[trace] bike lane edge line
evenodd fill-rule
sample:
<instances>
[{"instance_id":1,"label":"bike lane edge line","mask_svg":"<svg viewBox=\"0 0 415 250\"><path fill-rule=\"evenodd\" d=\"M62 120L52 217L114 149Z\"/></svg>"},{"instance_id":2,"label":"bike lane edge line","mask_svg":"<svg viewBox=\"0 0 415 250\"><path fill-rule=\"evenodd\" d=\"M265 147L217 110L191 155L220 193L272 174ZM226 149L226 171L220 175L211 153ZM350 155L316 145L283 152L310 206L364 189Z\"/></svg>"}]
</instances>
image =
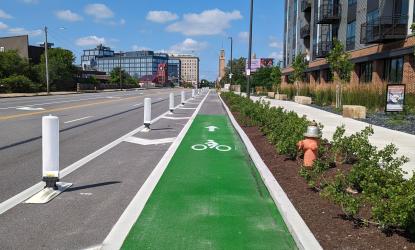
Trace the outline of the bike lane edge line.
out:
<instances>
[{"instance_id":1,"label":"bike lane edge line","mask_svg":"<svg viewBox=\"0 0 415 250\"><path fill-rule=\"evenodd\" d=\"M200 110L210 93L210 89L206 94L185 126L161 159L130 203L124 211L103 242L101 249L106 250L121 249L125 239L133 226L139 217L147 202L169 163L175 153Z\"/></svg>"},{"instance_id":2,"label":"bike lane edge line","mask_svg":"<svg viewBox=\"0 0 415 250\"><path fill-rule=\"evenodd\" d=\"M281 214L299 249L311 249L316 250L323 249L311 231L302 218L289 199L287 195L279 184L262 159L249 138L237 122L230 110L219 94L219 97L230 119L232 124L245 145L246 148L253 162L261 176L263 181L267 188L274 202Z\"/></svg>"}]
</instances>

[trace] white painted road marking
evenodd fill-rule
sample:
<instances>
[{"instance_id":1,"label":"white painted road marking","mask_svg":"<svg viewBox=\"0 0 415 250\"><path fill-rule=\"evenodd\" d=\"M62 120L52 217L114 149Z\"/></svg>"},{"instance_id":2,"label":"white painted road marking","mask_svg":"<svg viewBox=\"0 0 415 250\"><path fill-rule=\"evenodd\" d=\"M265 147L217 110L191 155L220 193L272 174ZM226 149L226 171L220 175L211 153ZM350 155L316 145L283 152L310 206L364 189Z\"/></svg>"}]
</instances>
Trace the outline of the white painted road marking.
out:
<instances>
[{"instance_id":1,"label":"white painted road marking","mask_svg":"<svg viewBox=\"0 0 415 250\"><path fill-rule=\"evenodd\" d=\"M216 129L220 129L218 127L214 126L207 126L209 127L205 127L207 128L209 132L215 132Z\"/></svg>"},{"instance_id":2,"label":"white painted road marking","mask_svg":"<svg viewBox=\"0 0 415 250\"><path fill-rule=\"evenodd\" d=\"M143 105L143 103L137 103L139 104L134 104L133 107L137 107L138 106Z\"/></svg>"},{"instance_id":3,"label":"white painted road marking","mask_svg":"<svg viewBox=\"0 0 415 250\"><path fill-rule=\"evenodd\" d=\"M71 123L83 120L93 117L94 116L89 116L85 117L73 120L65 122L63 123L66 124Z\"/></svg>"},{"instance_id":4,"label":"white painted road marking","mask_svg":"<svg viewBox=\"0 0 415 250\"><path fill-rule=\"evenodd\" d=\"M177 109L190 110L194 110L197 108L190 108L184 107L180 107Z\"/></svg>"},{"instance_id":5,"label":"white painted road marking","mask_svg":"<svg viewBox=\"0 0 415 250\"><path fill-rule=\"evenodd\" d=\"M15 108L18 110L29 111L37 111L46 110L42 108L26 107L19 107Z\"/></svg>"},{"instance_id":6,"label":"white painted road marking","mask_svg":"<svg viewBox=\"0 0 415 250\"><path fill-rule=\"evenodd\" d=\"M123 141L128 142L141 145L155 145L171 143L176 139L175 137L171 138L153 139L154 140L149 139L145 139L132 136L126 139Z\"/></svg>"},{"instance_id":7,"label":"white painted road marking","mask_svg":"<svg viewBox=\"0 0 415 250\"><path fill-rule=\"evenodd\" d=\"M178 120L190 119L192 117L173 117L165 116L161 118L163 118L163 119Z\"/></svg>"}]
</instances>

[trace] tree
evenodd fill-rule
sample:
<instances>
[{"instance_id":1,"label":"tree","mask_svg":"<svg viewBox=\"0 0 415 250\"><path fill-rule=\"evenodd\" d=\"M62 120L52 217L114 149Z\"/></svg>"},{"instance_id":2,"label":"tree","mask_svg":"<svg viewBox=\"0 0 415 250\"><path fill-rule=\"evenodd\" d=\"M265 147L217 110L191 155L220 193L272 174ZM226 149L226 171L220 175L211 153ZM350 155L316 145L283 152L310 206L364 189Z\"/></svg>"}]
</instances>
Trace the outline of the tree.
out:
<instances>
[{"instance_id":1,"label":"tree","mask_svg":"<svg viewBox=\"0 0 415 250\"><path fill-rule=\"evenodd\" d=\"M333 77L336 84L336 108L340 108L342 104L342 85L350 81L351 75L354 65L350 60L350 53L345 52L343 44L337 40L333 40L333 47L330 52L327 58L327 61L334 75Z\"/></svg>"},{"instance_id":2,"label":"tree","mask_svg":"<svg viewBox=\"0 0 415 250\"><path fill-rule=\"evenodd\" d=\"M307 68L307 64L305 58L306 57L302 54L298 54L295 58L293 63L292 66L294 70L293 75L293 79L297 89L297 92L296 94L298 97L299 93L299 82L303 81L304 79L305 71Z\"/></svg>"},{"instance_id":3,"label":"tree","mask_svg":"<svg viewBox=\"0 0 415 250\"><path fill-rule=\"evenodd\" d=\"M241 58L232 60L232 75L233 73L232 80L233 84L237 85L241 85L241 88L243 92L246 84L245 68L246 62L246 58L240 57ZM229 60L226 68L225 69L225 75L221 80L219 85L224 86L225 83L229 83L230 65L230 60Z\"/></svg>"},{"instance_id":4,"label":"tree","mask_svg":"<svg viewBox=\"0 0 415 250\"><path fill-rule=\"evenodd\" d=\"M28 77L29 64L27 60L26 60L21 57L20 56L16 50L11 50L9 51L1 52L0 55L0 79L5 78L7 78L13 75L24 75Z\"/></svg>"},{"instance_id":5,"label":"tree","mask_svg":"<svg viewBox=\"0 0 415 250\"><path fill-rule=\"evenodd\" d=\"M257 71L253 73L252 74L252 87L263 87L267 89L267 90L271 90L273 85L273 81L271 77L271 76L273 69L269 67L262 67L258 69L257 70Z\"/></svg>"},{"instance_id":6,"label":"tree","mask_svg":"<svg viewBox=\"0 0 415 250\"><path fill-rule=\"evenodd\" d=\"M282 74L281 69L279 66L276 66L272 68L272 71L270 77L273 85L272 87L275 92L279 93L279 87L281 83L281 78Z\"/></svg>"},{"instance_id":7,"label":"tree","mask_svg":"<svg viewBox=\"0 0 415 250\"><path fill-rule=\"evenodd\" d=\"M123 68L120 73L120 67L115 67L110 73L110 82L114 84L120 84L122 80L122 82L126 82L130 77L130 76ZM122 78L121 80L120 77L121 74L121 78Z\"/></svg>"},{"instance_id":8,"label":"tree","mask_svg":"<svg viewBox=\"0 0 415 250\"><path fill-rule=\"evenodd\" d=\"M74 65L75 59L74 54L70 51L65 49L59 48L52 48L48 50L48 56L49 76L49 80L51 89L61 90L74 89L74 76L76 69ZM41 57L41 63L39 64L40 78L42 82L46 83L46 74L45 57L45 53Z\"/></svg>"}]
</instances>

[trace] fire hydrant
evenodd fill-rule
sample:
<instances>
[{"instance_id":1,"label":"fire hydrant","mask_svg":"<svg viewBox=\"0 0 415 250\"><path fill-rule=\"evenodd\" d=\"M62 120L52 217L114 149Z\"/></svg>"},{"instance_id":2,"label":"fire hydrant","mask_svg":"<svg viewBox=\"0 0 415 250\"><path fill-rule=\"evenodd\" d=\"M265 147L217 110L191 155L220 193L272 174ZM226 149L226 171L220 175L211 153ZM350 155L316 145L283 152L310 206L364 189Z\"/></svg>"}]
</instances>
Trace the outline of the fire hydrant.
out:
<instances>
[{"instance_id":1,"label":"fire hydrant","mask_svg":"<svg viewBox=\"0 0 415 250\"><path fill-rule=\"evenodd\" d=\"M298 149L304 151L304 161L303 166L309 169L311 169L313 165L315 160L317 159L318 153L319 140L321 135L318 127L316 123L314 122L313 122L308 126L307 131L304 135L305 139L297 143Z\"/></svg>"}]
</instances>

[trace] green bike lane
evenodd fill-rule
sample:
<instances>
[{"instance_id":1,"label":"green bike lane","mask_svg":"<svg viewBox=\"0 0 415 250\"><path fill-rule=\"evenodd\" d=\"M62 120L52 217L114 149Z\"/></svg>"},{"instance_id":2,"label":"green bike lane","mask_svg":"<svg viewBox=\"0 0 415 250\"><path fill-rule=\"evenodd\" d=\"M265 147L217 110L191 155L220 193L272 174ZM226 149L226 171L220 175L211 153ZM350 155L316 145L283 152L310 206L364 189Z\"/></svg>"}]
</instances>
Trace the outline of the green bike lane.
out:
<instances>
[{"instance_id":1,"label":"green bike lane","mask_svg":"<svg viewBox=\"0 0 415 250\"><path fill-rule=\"evenodd\" d=\"M136 222L123 243L122 249L297 249L296 245L283 220L248 153L226 115L197 115L190 128L174 155Z\"/></svg>"}]
</instances>

